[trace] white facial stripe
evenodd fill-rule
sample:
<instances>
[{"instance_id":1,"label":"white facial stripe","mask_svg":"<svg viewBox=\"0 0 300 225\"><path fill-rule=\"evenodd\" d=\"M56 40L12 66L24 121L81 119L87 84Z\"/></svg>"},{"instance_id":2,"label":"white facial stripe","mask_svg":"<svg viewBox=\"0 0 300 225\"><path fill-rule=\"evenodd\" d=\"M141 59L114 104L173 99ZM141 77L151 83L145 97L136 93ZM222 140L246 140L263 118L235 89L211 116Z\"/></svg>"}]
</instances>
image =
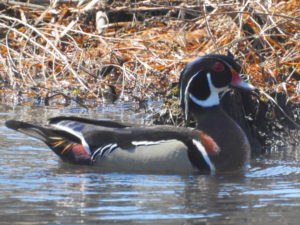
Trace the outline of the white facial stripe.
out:
<instances>
[{"instance_id":1,"label":"white facial stripe","mask_svg":"<svg viewBox=\"0 0 300 225\"><path fill-rule=\"evenodd\" d=\"M70 128L66 126L62 125L61 126L58 122L58 124L54 124L52 125L58 129L68 132L73 135L80 139L81 140L81 144L82 144L85 150L87 150L88 154L91 155L91 150L88 144L83 136L80 132L77 132Z\"/></svg>"},{"instance_id":2,"label":"white facial stripe","mask_svg":"<svg viewBox=\"0 0 300 225\"><path fill-rule=\"evenodd\" d=\"M181 84L180 89L180 97L179 95L180 99L180 104L182 102L182 98L183 98L182 92L183 86Z\"/></svg>"},{"instance_id":3,"label":"white facial stripe","mask_svg":"<svg viewBox=\"0 0 300 225\"><path fill-rule=\"evenodd\" d=\"M194 139L193 138L193 143L202 155L205 161L208 165L210 168L210 173L214 175L216 170L214 165L211 161L203 145L198 141Z\"/></svg>"},{"instance_id":4,"label":"white facial stripe","mask_svg":"<svg viewBox=\"0 0 300 225\"><path fill-rule=\"evenodd\" d=\"M184 97L185 114L185 120L189 119L188 118L189 109L188 108L188 100L189 94L188 96L188 91L190 87L190 85L193 80L196 76L200 74L198 71L197 73L192 76L189 80L185 90Z\"/></svg>"},{"instance_id":5,"label":"white facial stripe","mask_svg":"<svg viewBox=\"0 0 300 225\"><path fill-rule=\"evenodd\" d=\"M187 92L188 89L186 89L184 97L185 112L185 119L187 122L188 118L189 109L188 102L188 93L187 95L188 90Z\"/></svg>"},{"instance_id":6,"label":"white facial stripe","mask_svg":"<svg viewBox=\"0 0 300 225\"><path fill-rule=\"evenodd\" d=\"M212 82L210 73L207 73L207 75L208 85L210 90L210 94L208 98L204 100L197 99L197 98L190 93L188 95L191 100L196 104L202 107L210 107L215 106L220 104L220 100L219 93L220 93L228 89L228 87L218 88L215 87Z\"/></svg>"}]
</instances>

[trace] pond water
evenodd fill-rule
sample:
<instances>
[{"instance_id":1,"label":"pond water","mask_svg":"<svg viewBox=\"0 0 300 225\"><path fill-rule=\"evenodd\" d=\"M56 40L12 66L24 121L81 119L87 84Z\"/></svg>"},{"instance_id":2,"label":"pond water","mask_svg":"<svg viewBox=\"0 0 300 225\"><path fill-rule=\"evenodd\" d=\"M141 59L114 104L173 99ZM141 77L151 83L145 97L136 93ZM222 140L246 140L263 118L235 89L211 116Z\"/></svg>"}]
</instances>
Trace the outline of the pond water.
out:
<instances>
[{"instance_id":1,"label":"pond water","mask_svg":"<svg viewBox=\"0 0 300 225\"><path fill-rule=\"evenodd\" d=\"M27 121L45 122L46 118L61 115L71 115L88 117L98 119L103 118L142 123L143 113L138 114L129 106L124 105L118 106L107 105L87 113L81 109L72 108L18 107L12 107L5 105L0 105L1 112L0 135L1 144L0 151L0 224L152 224L246 224L265 225L300 224L300 148L290 146L280 150L276 150L252 160L251 167L248 171L242 174L232 174L219 176L201 175L184 176L180 175L140 174L100 173L94 168L75 166L63 163L41 142L6 128L3 123L7 120L15 118Z\"/></svg>"}]
</instances>

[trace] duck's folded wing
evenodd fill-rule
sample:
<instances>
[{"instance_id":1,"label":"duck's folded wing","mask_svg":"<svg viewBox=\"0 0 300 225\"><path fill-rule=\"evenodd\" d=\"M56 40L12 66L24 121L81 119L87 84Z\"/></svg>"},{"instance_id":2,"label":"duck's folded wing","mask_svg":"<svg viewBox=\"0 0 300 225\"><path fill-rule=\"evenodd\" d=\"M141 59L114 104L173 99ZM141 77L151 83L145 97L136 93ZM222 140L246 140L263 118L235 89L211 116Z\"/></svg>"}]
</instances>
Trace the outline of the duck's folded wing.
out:
<instances>
[{"instance_id":1,"label":"duck's folded wing","mask_svg":"<svg viewBox=\"0 0 300 225\"><path fill-rule=\"evenodd\" d=\"M200 131L187 128L170 127L166 126L140 127L128 127L112 121L111 126L105 120L105 126L101 126L103 121L98 121L95 125L93 120L89 120L78 118L62 118L52 120L51 124L56 129L31 124L18 121L7 121L6 124L8 127L37 138L46 143L62 160L77 164L93 164L96 160L98 161L115 151L126 151L130 152L133 150L140 151L137 149L147 149L145 157L151 157L152 151L151 145L159 146L161 144L173 140L180 142L187 147L182 149L188 156L192 164L201 170L213 171L214 167L209 156L218 153L219 149L215 142L211 138Z\"/></svg>"}]
</instances>

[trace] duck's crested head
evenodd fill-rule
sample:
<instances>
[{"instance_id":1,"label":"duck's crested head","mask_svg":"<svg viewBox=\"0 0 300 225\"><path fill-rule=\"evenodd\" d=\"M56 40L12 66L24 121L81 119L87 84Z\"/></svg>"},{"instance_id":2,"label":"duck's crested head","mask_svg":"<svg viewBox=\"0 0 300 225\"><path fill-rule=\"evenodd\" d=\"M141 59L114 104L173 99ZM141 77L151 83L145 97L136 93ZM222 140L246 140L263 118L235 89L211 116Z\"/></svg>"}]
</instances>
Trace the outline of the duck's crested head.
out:
<instances>
[{"instance_id":1,"label":"duck's crested head","mask_svg":"<svg viewBox=\"0 0 300 225\"><path fill-rule=\"evenodd\" d=\"M186 113L188 113L189 102L193 102L195 104L200 107L210 107L214 106L219 105L220 101L219 97L219 93L223 92L227 90L231 87L241 88L247 90L253 90L255 89L252 85L248 84L240 78L241 67L231 56L223 55L206 55L196 59L188 64L182 72L180 78L179 82L180 86L180 94L181 104Z\"/></svg>"}]
</instances>

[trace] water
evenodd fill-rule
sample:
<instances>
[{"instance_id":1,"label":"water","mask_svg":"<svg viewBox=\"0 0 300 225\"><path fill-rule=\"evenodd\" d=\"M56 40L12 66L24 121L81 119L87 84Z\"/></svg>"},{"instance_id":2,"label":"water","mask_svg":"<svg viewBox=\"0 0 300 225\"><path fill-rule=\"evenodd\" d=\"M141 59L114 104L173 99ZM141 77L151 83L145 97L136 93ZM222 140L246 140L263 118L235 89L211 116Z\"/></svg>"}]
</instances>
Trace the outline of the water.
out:
<instances>
[{"instance_id":1,"label":"water","mask_svg":"<svg viewBox=\"0 0 300 225\"><path fill-rule=\"evenodd\" d=\"M38 107L17 107L13 108L1 105L0 139L2 144L0 148L0 224L148 224L229 224L266 225L299 224L300 214L300 166L299 147L291 147L273 152L253 160L250 170L242 174L231 174L219 176L203 175L184 176L180 175L155 175L108 173L99 173L94 167L82 167L61 163L57 157L42 143L34 139L8 129L3 125L5 120L15 118L28 121L45 121L47 117L62 115L78 115L87 117L116 119L126 121L135 121L144 116L124 107L108 106L87 113L80 109L58 109Z\"/></svg>"}]
</instances>

